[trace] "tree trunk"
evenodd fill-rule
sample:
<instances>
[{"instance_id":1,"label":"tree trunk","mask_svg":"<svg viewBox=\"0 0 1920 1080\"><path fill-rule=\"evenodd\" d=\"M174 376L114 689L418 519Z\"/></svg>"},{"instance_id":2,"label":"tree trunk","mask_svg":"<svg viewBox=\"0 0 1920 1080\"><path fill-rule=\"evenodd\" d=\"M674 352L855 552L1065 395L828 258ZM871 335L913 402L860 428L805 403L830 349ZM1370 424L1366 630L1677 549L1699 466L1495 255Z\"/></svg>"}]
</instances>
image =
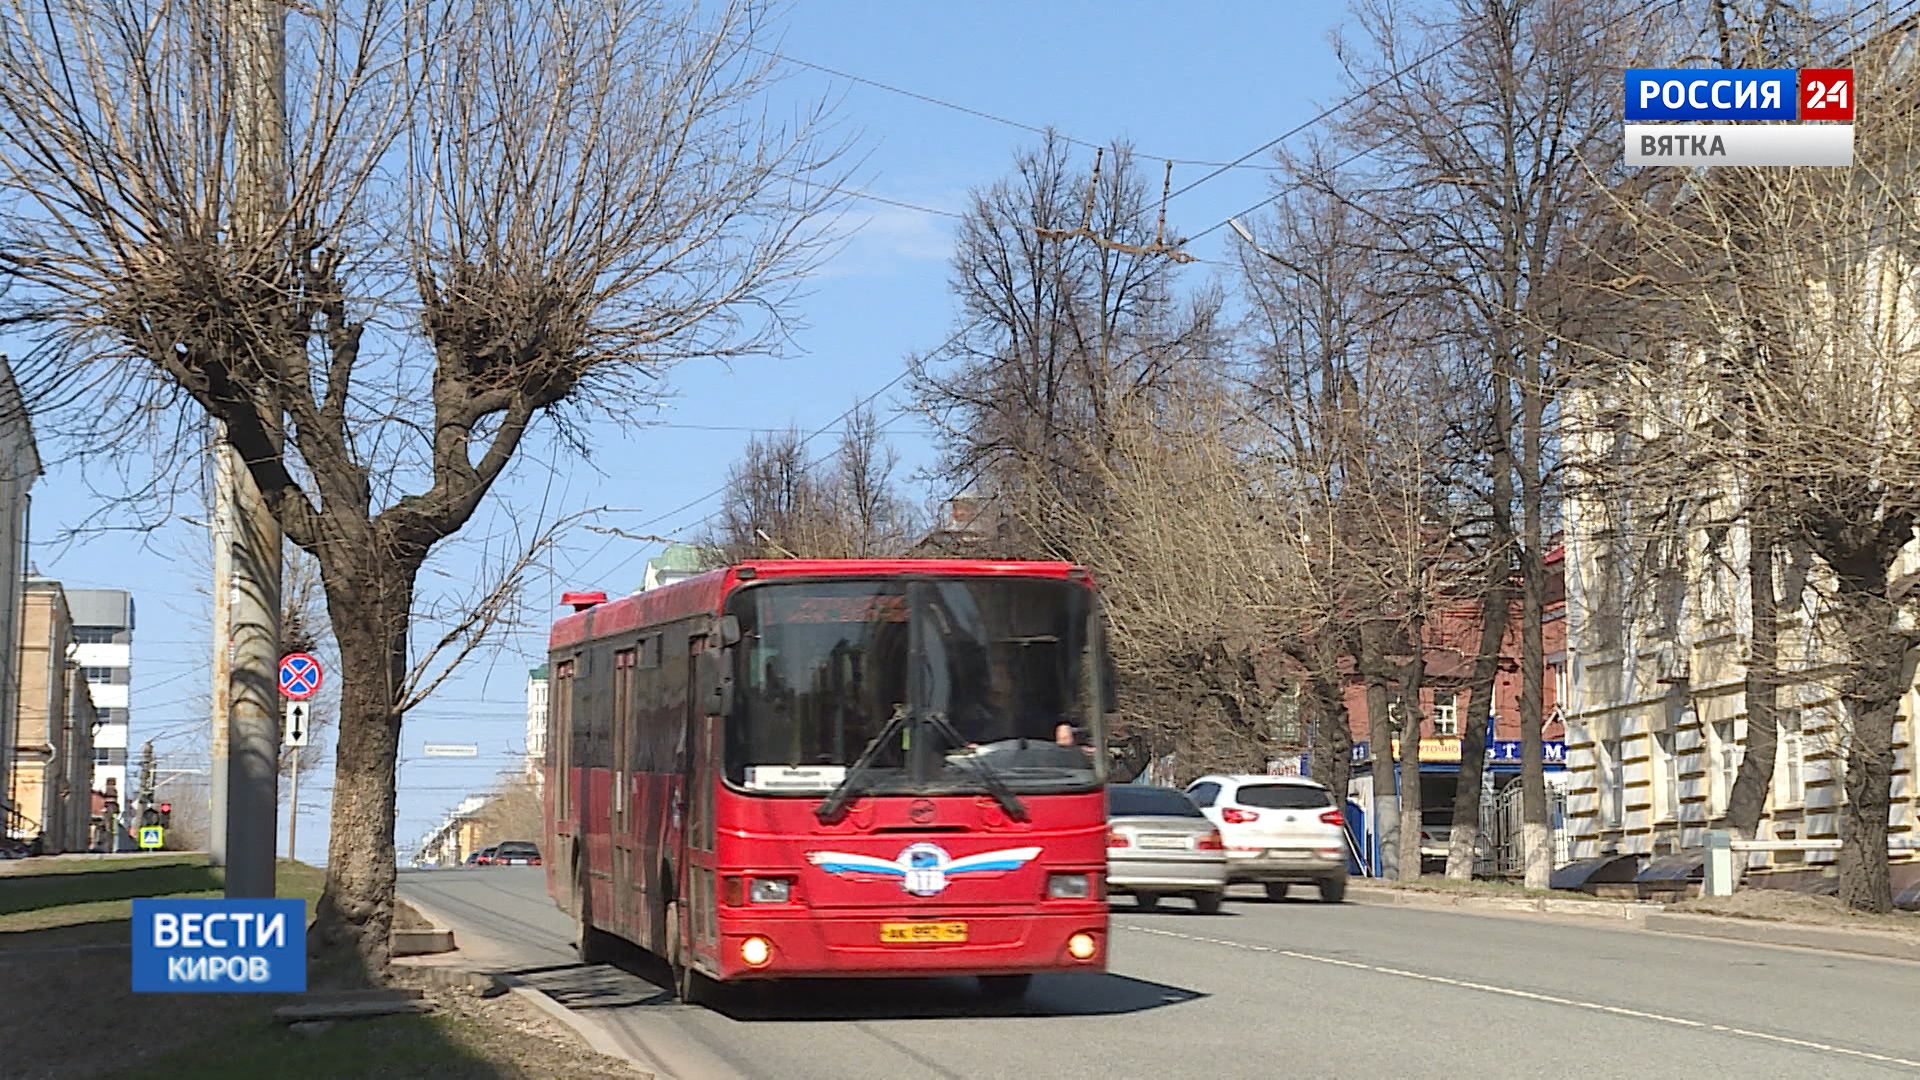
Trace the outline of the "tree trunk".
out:
<instances>
[{"instance_id":1,"label":"tree trunk","mask_svg":"<svg viewBox=\"0 0 1920 1080\"><path fill-rule=\"evenodd\" d=\"M1326 784L1333 793L1336 805L1344 809L1351 778L1352 743L1350 721L1338 683L1322 674L1317 673L1308 680L1314 711L1314 736L1310 761L1315 778Z\"/></svg>"},{"instance_id":2,"label":"tree trunk","mask_svg":"<svg viewBox=\"0 0 1920 1080\"><path fill-rule=\"evenodd\" d=\"M1774 775L1778 729L1778 660L1777 597L1774 576L1775 537L1767 520L1765 494L1757 494L1747 516L1748 544L1747 571L1751 613L1751 633L1744 683L1747 723L1743 754L1725 811L1727 828L1743 840L1755 837Z\"/></svg>"},{"instance_id":3,"label":"tree trunk","mask_svg":"<svg viewBox=\"0 0 1920 1080\"><path fill-rule=\"evenodd\" d=\"M411 580L384 588L380 577L343 582L338 571L329 574L329 605L341 661L340 711L326 883L316 913L314 950L350 952L370 976L381 972L388 963L396 879L394 834L400 722L393 709L406 677ZM357 567L366 573L366 558Z\"/></svg>"},{"instance_id":4,"label":"tree trunk","mask_svg":"<svg viewBox=\"0 0 1920 1080\"><path fill-rule=\"evenodd\" d=\"M1361 631L1361 646L1356 665L1364 681L1366 710L1369 722L1368 735L1372 757L1373 805L1370 810L1373 816L1375 843L1382 876L1399 877L1399 828L1400 814L1392 739L1393 733L1383 651L1378 628L1370 624Z\"/></svg>"},{"instance_id":5,"label":"tree trunk","mask_svg":"<svg viewBox=\"0 0 1920 1080\"><path fill-rule=\"evenodd\" d=\"M1546 889L1550 884L1554 853L1546 796L1543 748L1544 666L1543 618L1544 614L1544 567L1542 553L1538 546L1540 529L1534 506L1530 503L1527 509L1529 539L1522 552L1522 678L1520 708L1522 747L1522 835L1525 867L1524 882L1528 888Z\"/></svg>"},{"instance_id":6,"label":"tree trunk","mask_svg":"<svg viewBox=\"0 0 1920 1080\"><path fill-rule=\"evenodd\" d=\"M1471 751L1486 744L1503 644L1512 606L1508 561L1503 550L1490 564L1488 587L1482 596L1480 640L1471 675L1466 722L1461 725L1462 752L1445 875L1451 880L1469 880L1473 877L1482 825L1480 815L1485 769L1485 754Z\"/></svg>"},{"instance_id":7,"label":"tree trunk","mask_svg":"<svg viewBox=\"0 0 1920 1080\"><path fill-rule=\"evenodd\" d=\"M1848 597L1843 593L1835 608L1848 630L1852 667L1843 682L1843 700L1852 721L1845 757L1845 786L1847 798L1843 811L1839 860L1839 899L1851 910L1885 913L1892 910L1888 841L1894 729L1899 720L1899 706L1914 677L1913 639L1890 625L1887 602L1881 597Z\"/></svg>"},{"instance_id":8,"label":"tree trunk","mask_svg":"<svg viewBox=\"0 0 1920 1080\"><path fill-rule=\"evenodd\" d=\"M1401 779L1399 864L1401 881L1418 880L1423 870L1422 836L1423 816L1420 765L1420 741L1423 734L1423 712L1420 701L1425 665L1422 619L1418 616L1418 602L1416 598L1415 613L1408 626L1408 643L1412 657L1405 666L1400 681L1403 704L1403 715L1400 726L1400 775Z\"/></svg>"}]
</instances>

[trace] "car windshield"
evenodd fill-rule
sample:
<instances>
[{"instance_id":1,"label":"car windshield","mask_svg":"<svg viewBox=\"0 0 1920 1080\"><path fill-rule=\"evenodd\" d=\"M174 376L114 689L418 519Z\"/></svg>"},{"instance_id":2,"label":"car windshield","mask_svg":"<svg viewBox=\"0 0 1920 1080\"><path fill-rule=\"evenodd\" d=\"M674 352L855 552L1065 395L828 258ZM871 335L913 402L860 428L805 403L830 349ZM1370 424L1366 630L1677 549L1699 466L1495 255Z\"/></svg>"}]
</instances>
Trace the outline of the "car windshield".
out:
<instances>
[{"instance_id":1,"label":"car windshield","mask_svg":"<svg viewBox=\"0 0 1920 1080\"><path fill-rule=\"evenodd\" d=\"M1079 582L1026 578L948 577L767 583L738 591L729 606L742 628L735 659L736 710L727 728L727 779L752 791L819 794L834 789L896 715L908 720L874 750L859 785L874 791L981 790L985 772L1019 790L1085 789L1103 779L1104 723L1090 636L1091 591Z\"/></svg>"},{"instance_id":2,"label":"car windshield","mask_svg":"<svg viewBox=\"0 0 1920 1080\"><path fill-rule=\"evenodd\" d=\"M1322 787L1298 784L1261 784L1240 786L1234 800L1241 805L1266 809L1315 809L1333 806L1329 792Z\"/></svg>"},{"instance_id":3,"label":"car windshield","mask_svg":"<svg viewBox=\"0 0 1920 1080\"><path fill-rule=\"evenodd\" d=\"M1139 785L1118 785L1107 788L1109 817L1125 817L1144 816L1204 818L1203 812L1183 793L1174 789Z\"/></svg>"}]
</instances>

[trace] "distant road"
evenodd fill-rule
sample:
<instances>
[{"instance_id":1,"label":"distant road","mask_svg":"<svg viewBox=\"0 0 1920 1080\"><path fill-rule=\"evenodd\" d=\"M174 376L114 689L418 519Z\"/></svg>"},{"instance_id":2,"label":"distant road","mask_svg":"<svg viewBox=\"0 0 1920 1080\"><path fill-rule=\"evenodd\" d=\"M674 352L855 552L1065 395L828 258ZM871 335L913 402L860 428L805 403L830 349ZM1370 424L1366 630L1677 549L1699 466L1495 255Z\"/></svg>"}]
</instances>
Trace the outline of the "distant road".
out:
<instances>
[{"instance_id":1,"label":"distant road","mask_svg":"<svg viewBox=\"0 0 1920 1080\"><path fill-rule=\"evenodd\" d=\"M1535 918L1501 918L1394 907L1237 899L1218 917L1193 916L1171 901L1153 916L1116 910L1111 974L1040 977L1026 1002L1000 1006L983 998L968 979L889 984L816 981L778 993L735 995L715 1010L682 1006L655 983L624 970L581 968L573 959L570 922L547 899L540 871L512 867L402 872L400 892L454 922L458 939L477 962L541 971L531 977L679 1080L725 1077L840 1080L922 1077L1098 1078L1143 1077L1705 1077L1920 1076L1920 965L1685 938Z\"/></svg>"}]
</instances>

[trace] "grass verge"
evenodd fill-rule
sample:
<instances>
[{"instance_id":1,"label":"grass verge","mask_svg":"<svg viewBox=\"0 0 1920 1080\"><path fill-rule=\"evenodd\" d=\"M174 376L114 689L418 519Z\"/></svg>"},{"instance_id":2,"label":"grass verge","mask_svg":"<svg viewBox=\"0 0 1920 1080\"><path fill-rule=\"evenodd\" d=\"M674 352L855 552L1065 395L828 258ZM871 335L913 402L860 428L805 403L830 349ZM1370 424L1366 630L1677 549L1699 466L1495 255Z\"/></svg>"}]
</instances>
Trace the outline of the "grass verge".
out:
<instances>
[{"instance_id":1,"label":"grass verge","mask_svg":"<svg viewBox=\"0 0 1920 1080\"><path fill-rule=\"evenodd\" d=\"M77 945L128 945L132 899L147 896L221 896L222 878L202 857L137 857L89 869L0 878L0 985L6 985L14 1022L1 1074L13 1078L89 1076L158 1078L349 1077L632 1077L640 1074L578 1046L570 1035L511 998L490 1000L465 992L422 988L439 1008L436 1013L290 1028L272 1021L273 1008L299 1000L297 995L221 994L132 994L129 952L73 949ZM307 900L310 918L325 881L321 869L283 860L277 868L277 895ZM308 987L366 985L367 975L350 962L330 958L310 966Z\"/></svg>"}]
</instances>

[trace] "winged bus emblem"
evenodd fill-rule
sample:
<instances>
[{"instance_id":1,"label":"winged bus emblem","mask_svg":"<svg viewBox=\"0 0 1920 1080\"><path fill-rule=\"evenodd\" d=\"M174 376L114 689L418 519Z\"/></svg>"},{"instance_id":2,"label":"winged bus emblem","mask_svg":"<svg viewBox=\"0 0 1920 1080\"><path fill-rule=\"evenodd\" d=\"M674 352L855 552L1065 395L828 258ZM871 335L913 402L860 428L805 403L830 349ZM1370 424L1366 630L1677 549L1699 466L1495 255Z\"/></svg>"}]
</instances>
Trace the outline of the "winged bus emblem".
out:
<instances>
[{"instance_id":1,"label":"winged bus emblem","mask_svg":"<svg viewBox=\"0 0 1920 1080\"><path fill-rule=\"evenodd\" d=\"M966 876L992 876L1020 869L1039 855L1043 848L1036 846L984 852L955 859L936 844L920 842L908 846L893 860L867 855L825 851L808 853L808 860L826 872L851 879L874 878L899 880L907 893L918 896L934 896L945 890L952 878Z\"/></svg>"}]
</instances>

